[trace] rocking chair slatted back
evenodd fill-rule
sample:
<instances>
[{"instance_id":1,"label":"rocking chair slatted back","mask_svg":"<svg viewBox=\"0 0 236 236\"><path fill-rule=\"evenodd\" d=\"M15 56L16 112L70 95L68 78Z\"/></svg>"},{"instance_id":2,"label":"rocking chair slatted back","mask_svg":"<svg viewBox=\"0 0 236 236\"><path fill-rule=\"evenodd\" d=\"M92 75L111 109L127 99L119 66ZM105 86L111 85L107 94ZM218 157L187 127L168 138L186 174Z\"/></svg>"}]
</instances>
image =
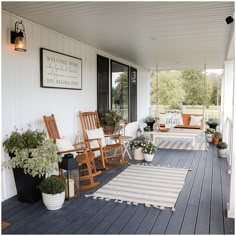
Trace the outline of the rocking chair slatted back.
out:
<instances>
[{"instance_id":1,"label":"rocking chair slatted back","mask_svg":"<svg viewBox=\"0 0 236 236\"><path fill-rule=\"evenodd\" d=\"M91 130L100 128L100 124L98 114L97 112L79 112L81 124L83 132L83 136L86 137L87 137L86 129L87 130Z\"/></svg>"},{"instance_id":2,"label":"rocking chair slatted back","mask_svg":"<svg viewBox=\"0 0 236 236\"><path fill-rule=\"evenodd\" d=\"M44 121L48 132L49 138L51 138L55 143L56 141L56 139L60 139L60 137L57 127L55 119L54 114L51 114L51 116L43 116Z\"/></svg>"}]
</instances>

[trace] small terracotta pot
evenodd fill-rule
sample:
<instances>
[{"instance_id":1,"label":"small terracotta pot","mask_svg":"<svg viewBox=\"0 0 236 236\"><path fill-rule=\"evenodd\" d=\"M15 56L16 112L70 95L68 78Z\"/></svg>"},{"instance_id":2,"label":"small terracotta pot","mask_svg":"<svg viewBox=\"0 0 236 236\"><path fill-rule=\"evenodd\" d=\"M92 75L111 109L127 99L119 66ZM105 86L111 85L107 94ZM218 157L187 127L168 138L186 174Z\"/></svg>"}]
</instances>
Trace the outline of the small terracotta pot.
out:
<instances>
[{"instance_id":1,"label":"small terracotta pot","mask_svg":"<svg viewBox=\"0 0 236 236\"><path fill-rule=\"evenodd\" d=\"M113 134L114 133L114 129L116 129L112 126L105 126L103 127L104 133L105 134Z\"/></svg>"},{"instance_id":2,"label":"small terracotta pot","mask_svg":"<svg viewBox=\"0 0 236 236\"><path fill-rule=\"evenodd\" d=\"M212 137L212 143L214 144L218 144L220 139L217 137Z\"/></svg>"}]
</instances>

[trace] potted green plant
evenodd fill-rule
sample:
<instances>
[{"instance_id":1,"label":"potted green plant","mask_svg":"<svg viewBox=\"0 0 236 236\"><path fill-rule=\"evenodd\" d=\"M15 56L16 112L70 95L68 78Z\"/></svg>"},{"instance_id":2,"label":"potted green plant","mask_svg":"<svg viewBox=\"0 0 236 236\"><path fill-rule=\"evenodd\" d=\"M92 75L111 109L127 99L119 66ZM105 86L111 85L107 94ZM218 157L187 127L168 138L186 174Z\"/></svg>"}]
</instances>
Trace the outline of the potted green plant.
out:
<instances>
[{"instance_id":1,"label":"potted green plant","mask_svg":"<svg viewBox=\"0 0 236 236\"><path fill-rule=\"evenodd\" d=\"M205 132L207 141L210 142L212 142L212 135L214 134L215 130L211 128L207 128Z\"/></svg>"},{"instance_id":2,"label":"potted green plant","mask_svg":"<svg viewBox=\"0 0 236 236\"><path fill-rule=\"evenodd\" d=\"M43 179L39 186L39 188L41 191L44 204L48 210L57 210L61 208L64 202L65 198L65 180L55 176L51 176L44 179Z\"/></svg>"},{"instance_id":3,"label":"potted green plant","mask_svg":"<svg viewBox=\"0 0 236 236\"><path fill-rule=\"evenodd\" d=\"M144 160L144 155L142 151L142 147L144 146L147 141L147 140L142 138L138 138L133 140L129 143L129 149L134 150L134 160L139 160L137 161Z\"/></svg>"},{"instance_id":4,"label":"potted green plant","mask_svg":"<svg viewBox=\"0 0 236 236\"><path fill-rule=\"evenodd\" d=\"M150 127L150 131L153 131L153 126L155 122L155 118L152 116L147 116L144 120L144 121L147 125L147 127Z\"/></svg>"},{"instance_id":5,"label":"potted green plant","mask_svg":"<svg viewBox=\"0 0 236 236\"><path fill-rule=\"evenodd\" d=\"M214 144L218 144L221 138L222 138L222 134L220 132L216 131L215 131L212 136L212 143Z\"/></svg>"},{"instance_id":6,"label":"potted green plant","mask_svg":"<svg viewBox=\"0 0 236 236\"><path fill-rule=\"evenodd\" d=\"M208 128L211 128L215 130L216 130L216 128L219 124L219 123L216 119L210 118L210 120L209 118L207 122L206 120L206 124L210 127Z\"/></svg>"},{"instance_id":7,"label":"potted green plant","mask_svg":"<svg viewBox=\"0 0 236 236\"><path fill-rule=\"evenodd\" d=\"M98 114L99 116L100 123L104 130L104 133L107 134L113 134L116 126L121 120L124 121L124 119L115 112L113 111L107 111Z\"/></svg>"},{"instance_id":8,"label":"potted green plant","mask_svg":"<svg viewBox=\"0 0 236 236\"><path fill-rule=\"evenodd\" d=\"M218 156L221 157L227 157L228 149L227 151L228 146L227 143L223 142L219 142L217 145L218 151Z\"/></svg>"},{"instance_id":9,"label":"potted green plant","mask_svg":"<svg viewBox=\"0 0 236 236\"><path fill-rule=\"evenodd\" d=\"M144 157L145 161L150 162L153 160L155 152L157 151L157 147L150 141L147 141L147 143L146 141L142 147L142 152L144 153Z\"/></svg>"},{"instance_id":10,"label":"potted green plant","mask_svg":"<svg viewBox=\"0 0 236 236\"><path fill-rule=\"evenodd\" d=\"M12 132L9 138L6 139L3 143L4 150L8 153L11 159L7 161L3 162L3 166L10 169L12 168L16 185L18 199L24 202L35 202L41 198L41 193L38 187L43 178L45 178L45 175L54 170L56 164L62 158L57 155L57 147L51 140L47 139L45 132L28 130L21 133L17 131Z\"/></svg>"}]
</instances>

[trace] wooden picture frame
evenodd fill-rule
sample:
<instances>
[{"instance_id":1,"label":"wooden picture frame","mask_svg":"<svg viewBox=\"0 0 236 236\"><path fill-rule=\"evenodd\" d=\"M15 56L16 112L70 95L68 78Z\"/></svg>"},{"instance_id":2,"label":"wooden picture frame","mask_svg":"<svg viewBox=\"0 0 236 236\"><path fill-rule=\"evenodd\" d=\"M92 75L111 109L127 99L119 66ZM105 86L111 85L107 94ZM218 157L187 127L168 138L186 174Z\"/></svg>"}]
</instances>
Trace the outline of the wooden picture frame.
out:
<instances>
[{"instance_id":1,"label":"wooden picture frame","mask_svg":"<svg viewBox=\"0 0 236 236\"><path fill-rule=\"evenodd\" d=\"M82 59L57 52L44 48L40 48L40 87L48 88L69 89L78 90L82 90Z\"/></svg>"}]
</instances>

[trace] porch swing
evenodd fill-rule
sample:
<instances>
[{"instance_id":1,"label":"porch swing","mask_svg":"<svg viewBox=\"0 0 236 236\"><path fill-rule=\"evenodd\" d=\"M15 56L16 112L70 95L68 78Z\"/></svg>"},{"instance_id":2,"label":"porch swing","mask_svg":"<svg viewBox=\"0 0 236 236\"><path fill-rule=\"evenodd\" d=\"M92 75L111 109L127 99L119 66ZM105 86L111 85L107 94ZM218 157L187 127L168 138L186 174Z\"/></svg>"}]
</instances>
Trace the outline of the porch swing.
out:
<instances>
[{"instance_id":1,"label":"porch swing","mask_svg":"<svg viewBox=\"0 0 236 236\"><path fill-rule=\"evenodd\" d=\"M157 93L155 107L155 114L156 120L157 120L155 129L159 129L161 127L166 127L166 123L169 128L177 127L175 128L202 129L203 129L205 121L205 114L206 98L204 99L202 107L202 114L184 114L182 109L180 112L178 112L170 110L165 110L164 112L160 112L159 99L159 89L158 66L156 66L156 71L155 69L157 83L155 84L157 85L156 89ZM192 116L202 116L201 123L201 125L188 125L190 124L190 120ZM170 118L166 118L166 122L164 123L161 122L161 116L165 114L173 114L168 116ZM206 63L204 66L204 89L206 89ZM179 124L179 114L181 114L183 122L182 124Z\"/></svg>"}]
</instances>

